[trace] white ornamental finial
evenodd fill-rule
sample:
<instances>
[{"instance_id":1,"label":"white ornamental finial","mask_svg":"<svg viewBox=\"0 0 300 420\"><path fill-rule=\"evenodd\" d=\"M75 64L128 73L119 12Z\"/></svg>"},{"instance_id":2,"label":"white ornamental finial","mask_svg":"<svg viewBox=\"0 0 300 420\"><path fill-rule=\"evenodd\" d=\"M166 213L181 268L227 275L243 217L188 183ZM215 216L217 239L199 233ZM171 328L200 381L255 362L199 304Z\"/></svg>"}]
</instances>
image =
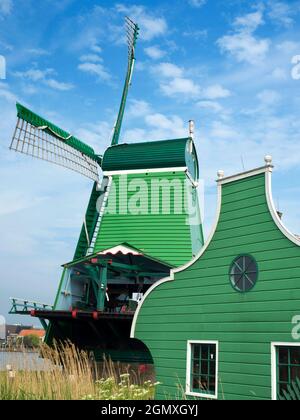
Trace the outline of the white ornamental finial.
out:
<instances>
[{"instance_id":1,"label":"white ornamental finial","mask_svg":"<svg viewBox=\"0 0 300 420\"><path fill-rule=\"evenodd\" d=\"M226 173L222 170L219 170L217 173L218 179L223 179L225 174Z\"/></svg>"},{"instance_id":2,"label":"white ornamental finial","mask_svg":"<svg viewBox=\"0 0 300 420\"><path fill-rule=\"evenodd\" d=\"M271 155L266 155L264 159L267 166L273 165L272 164L272 160L273 160Z\"/></svg>"},{"instance_id":3,"label":"white ornamental finial","mask_svg":"<svg viewBox=\"0 0 300 420\"><path fill-rule=\"evenodd\" d=\"M190 120L189 123L189 137L193 140L194 140L195 130L195 124L193 120Z\"/></svg>"}]
</instances>

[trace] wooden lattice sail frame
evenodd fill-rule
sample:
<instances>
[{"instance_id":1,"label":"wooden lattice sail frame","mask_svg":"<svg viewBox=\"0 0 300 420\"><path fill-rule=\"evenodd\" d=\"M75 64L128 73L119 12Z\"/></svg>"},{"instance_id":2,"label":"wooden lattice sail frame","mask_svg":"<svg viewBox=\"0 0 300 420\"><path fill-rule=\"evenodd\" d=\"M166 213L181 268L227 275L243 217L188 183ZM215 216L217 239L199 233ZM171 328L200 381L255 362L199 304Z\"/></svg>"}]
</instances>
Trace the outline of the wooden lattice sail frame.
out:
<instances>
[{"instance_id":1,"label":"wooden lattice sail frame","mask_svg":"<svg viewBox=\"0 0 300 420\"><path fill-rule=\"evenodd\" d=\"M11 150L21 153L68 168L95 181L99 181L98 169L101 162L101 157L97 156L92 148L68 133L19 104L17 104L18 116L16 127L10 147Z\"/></svg>"}]
</instances>

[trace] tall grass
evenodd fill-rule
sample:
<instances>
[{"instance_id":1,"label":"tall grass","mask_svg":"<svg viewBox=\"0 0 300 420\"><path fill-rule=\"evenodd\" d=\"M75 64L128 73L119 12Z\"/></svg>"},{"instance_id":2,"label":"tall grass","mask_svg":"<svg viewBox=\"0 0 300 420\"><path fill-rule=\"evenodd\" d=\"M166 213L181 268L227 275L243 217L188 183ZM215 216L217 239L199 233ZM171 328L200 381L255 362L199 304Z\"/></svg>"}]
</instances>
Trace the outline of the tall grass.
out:
<instances>
[{"instance_id":1,"label":"tall grass","mask_svg":"<svg viewBox=\"0 0 300 420\"><path fill-rule=\"evenodd\" d=\"M124 368L109 361L105 361L100 365L91 361L87 353L79 350L71 343L60 346L56 345L52 348L41 346L41 357L45 358L46 370L41 370L34 367L26 352L24 352L24 369L15 371L13 365L11 371L0 373L0 400L49 400L112 399L153 399L155 385L150 381L144 381L128 367Z\"/></svg>"}]
</instances>

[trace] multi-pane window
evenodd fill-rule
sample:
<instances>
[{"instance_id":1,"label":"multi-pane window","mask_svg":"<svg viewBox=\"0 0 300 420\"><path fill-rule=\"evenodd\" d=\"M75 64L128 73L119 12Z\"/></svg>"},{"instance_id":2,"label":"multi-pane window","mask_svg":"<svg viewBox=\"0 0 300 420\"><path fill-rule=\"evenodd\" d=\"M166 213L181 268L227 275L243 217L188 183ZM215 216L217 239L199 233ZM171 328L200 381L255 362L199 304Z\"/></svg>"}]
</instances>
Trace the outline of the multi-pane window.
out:
<instances>
[{"instance_id":1,"label":"multi-pane window","mask_svg":"<svg viewBox=\"0 0 300 420\"><path fill-rule=\"evenodd\" d=\"M213 396L215 397L217 393L217 344L213 343L189 342L189 353L188 357L190 357L190 369L188 381L188 392L195 394L204 395L208 397Z\"/></svg>"},{"instance_id":2,"label":"multi-pane window","mask_svg":"<svg viewBox=\"0 0 300 420\"><path fill-rule=\"evenodd\" d=\"M280 399L285 393L289 393L289 387L299 379L300 381L300 346L279 346L276 351L277 355L277 397Z\"/></svg>"}]
</instances>

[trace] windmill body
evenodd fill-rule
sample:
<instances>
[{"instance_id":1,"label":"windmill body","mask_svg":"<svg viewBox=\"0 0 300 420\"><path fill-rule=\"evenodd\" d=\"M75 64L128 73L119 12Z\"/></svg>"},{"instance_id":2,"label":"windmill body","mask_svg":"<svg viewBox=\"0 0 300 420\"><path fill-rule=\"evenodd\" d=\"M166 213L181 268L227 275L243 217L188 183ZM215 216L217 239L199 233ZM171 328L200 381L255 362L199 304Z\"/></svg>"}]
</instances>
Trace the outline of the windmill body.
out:
<instances>
[{"instance_id":1,"label":"windmill body","mask_svg":"<svg viewBox=\"0 0 300 420\"><path fill-rule=\"evenodd\" d=\"M134 54L138 28L132 21L128 20L129 53L128 66L121 104L111 144L102 156L96 154L92 148L73 136L19 104L17 125L11 146L13 150L64 166L92 179L94 183L73 260L63 265L63 271L54 305L48 305L14 299L11 313L29 314L40 319L47 331L46 342L70 340L79 347L94 351L97 357L109 356L114 360L130 362L152 362L150 353L142 342L130 338L130 331L134 314L142 297L153 284L168 276L172 268L186 264L198 253L203 244L203 237L197 190L199 169L197 155L192 137L180 139L124 144L119 144L120 132L135 59ZM98 171L101 167L104 176L99 180Z\"/></svg>"}]
</instances>

